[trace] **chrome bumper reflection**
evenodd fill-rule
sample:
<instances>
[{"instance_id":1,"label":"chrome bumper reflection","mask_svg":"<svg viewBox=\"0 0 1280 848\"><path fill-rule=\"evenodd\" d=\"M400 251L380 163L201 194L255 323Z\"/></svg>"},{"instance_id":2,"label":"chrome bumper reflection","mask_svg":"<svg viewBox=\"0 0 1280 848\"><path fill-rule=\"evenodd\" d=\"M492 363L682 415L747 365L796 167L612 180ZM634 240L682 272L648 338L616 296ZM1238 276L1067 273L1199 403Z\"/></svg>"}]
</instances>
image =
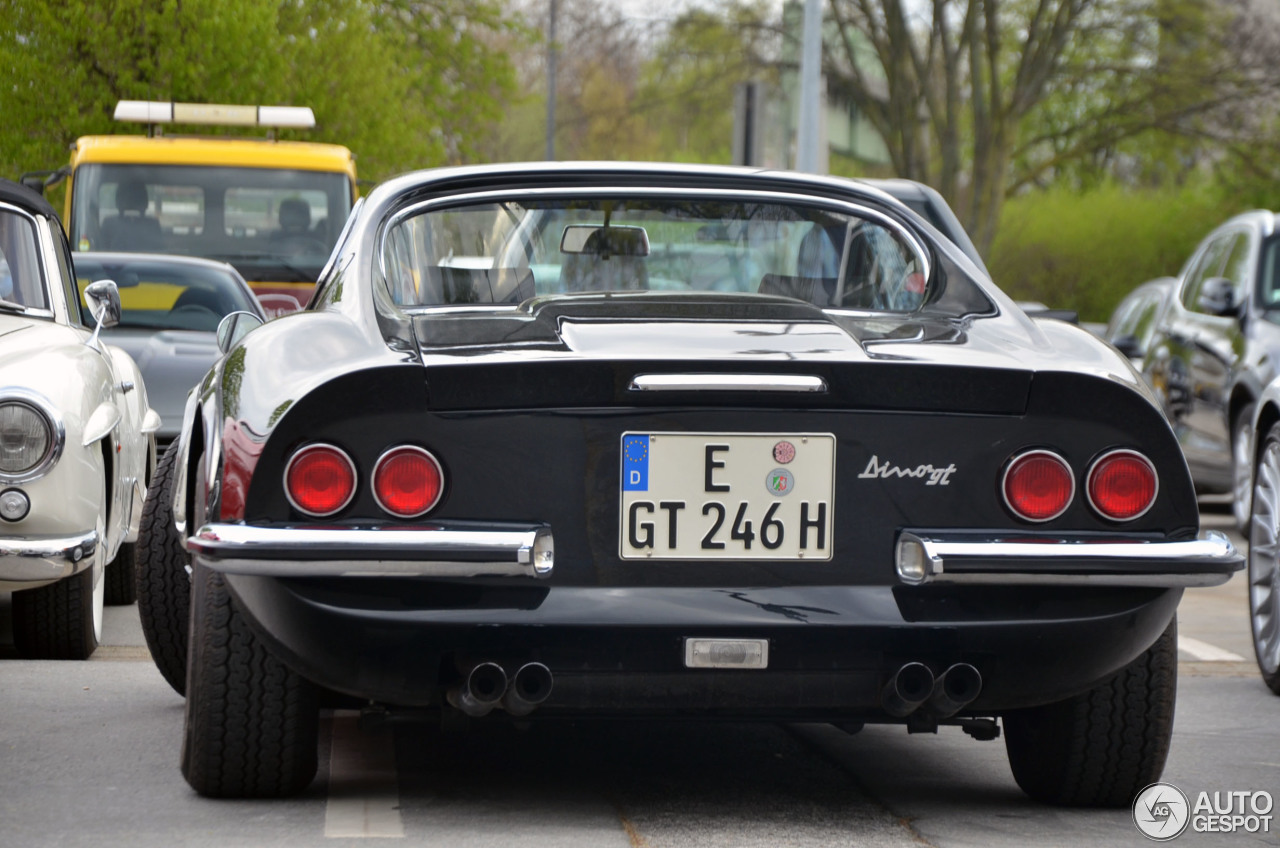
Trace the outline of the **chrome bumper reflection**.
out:
<instances>
[{"instance_id":1,"label":"chrome bumper reflection","mask_svg":"<svg viewBox=\"0 0 1280 848\"><path fill-rule=\"evenodd\" d=\"M98 539L96 530L76 535L63 537L19 539L0 539L0 582L47 582L71 575L91 566Z\"/></svg>"},{"instance_id":2,"label":"chrome bumper reflection","mask_svg":"<svg viewBox=\"0 0 1280 848\"><path fill-rule=\"evenodd\" d=\"M1174 542L1145 539L1115 539L1103 537L1050 537L982 538L971 536L901 532L896 547L896 567L903 582L916 585L928 583L1151 586L1156 587L1199 587L1221 585L1244 566L1245 558L1220 531L1206 531L1196 540Z\"/></svg>"},{"instance_id":3,"label":"chrome bumper reflection","mask_svg":"<svg viewBox=\"0 0 1280 848\"><path fill-rule=\"evenodd\" d=\"M200 563L216 571L234 574L283 577L389 576L457 577L510 576L550 577L554 564L554 544L550 528L544 525L484 524L458 522L420 527L392 526L290 526L266 527L235 524L208 524L187 540L187 549Z\"/></svg>"}]
</instances>

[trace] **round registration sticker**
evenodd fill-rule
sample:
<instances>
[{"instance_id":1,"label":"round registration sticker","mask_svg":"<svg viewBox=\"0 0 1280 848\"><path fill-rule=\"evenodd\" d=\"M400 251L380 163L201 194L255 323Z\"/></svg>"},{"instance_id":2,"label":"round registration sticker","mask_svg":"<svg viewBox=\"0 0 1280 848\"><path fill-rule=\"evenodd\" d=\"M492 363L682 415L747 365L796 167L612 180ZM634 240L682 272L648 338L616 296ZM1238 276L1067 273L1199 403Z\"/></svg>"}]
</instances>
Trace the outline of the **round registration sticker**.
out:
<instances>
[{"instance_id":1,"label":"round registration sticker","mask_svg":"<svg viewBox=\"0 0 1280 848\"><path fill-rule=\"evenodd\" d=\"M794 458L796 454L796 450L793 444L787 441L780 441L773 447L773 457L776 462L784 465L790 463Z\"/></svg>"}]
</instances>

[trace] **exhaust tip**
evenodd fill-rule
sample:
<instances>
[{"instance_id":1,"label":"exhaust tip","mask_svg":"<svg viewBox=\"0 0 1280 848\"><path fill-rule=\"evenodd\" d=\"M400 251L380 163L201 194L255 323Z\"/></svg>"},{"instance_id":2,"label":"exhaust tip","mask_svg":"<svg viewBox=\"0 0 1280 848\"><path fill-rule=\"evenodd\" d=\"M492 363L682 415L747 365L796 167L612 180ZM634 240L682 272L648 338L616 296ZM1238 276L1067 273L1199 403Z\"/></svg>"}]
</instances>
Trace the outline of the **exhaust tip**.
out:
<instances>
[{"instance_id":1,"label":"exhaust tip","mask_svg":"<svg viewBox=\"0 0 1280 848\"><path fill-rule=\"evenodd\" d=\"M930 697L934 690L935 682L933 674L927 666L918 662L910 662L900 667L883 690L881 699L884 710L897 717L904 717L913 712Z\"/></svg>"},{"instance_id":2,"label":"exhaust tip","mask_svg":"<svg viewBox=\"0 0 1280 848\"><path fill-rule=\"evenodd\" d=\"M982 689L982 678L980 672L973 666L967 663L955 663L940 675L929 698L927 709L940 719L953 715L977 698Z\"/></svg>"},{"instance_id":3,"label":"exhaust tip","mask_svg":"<svg viewBox=\"0 0 1280 848\"><path fill-rule=\"evenodd\" d=\"M531 662L522 666L517 672L503 699L503 706L510 714L518 716L527 715L548 698L554 685L552 672L543 663Z\"/></svg>"},{"instance_id":4,"label":"exhaust tip","mask_svg":"<svg viewBox=\"0 0 1280 848\"><path fill-rule=\"evenodd\" d=\"M508 684L506 673L499 664L491 662L485 662L477 665L468 673L466 680L466 691L478 703L491 705L497 703L503 696L507 690Z\"/></svg>"}]
</instances>

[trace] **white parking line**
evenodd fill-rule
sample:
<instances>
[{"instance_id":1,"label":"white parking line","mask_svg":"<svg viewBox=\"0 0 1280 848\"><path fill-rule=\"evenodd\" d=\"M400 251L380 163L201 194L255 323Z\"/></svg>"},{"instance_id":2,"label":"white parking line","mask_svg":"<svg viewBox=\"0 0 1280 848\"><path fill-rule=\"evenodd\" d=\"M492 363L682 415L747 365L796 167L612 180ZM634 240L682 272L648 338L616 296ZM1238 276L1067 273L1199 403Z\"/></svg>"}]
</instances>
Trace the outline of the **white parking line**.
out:
<instances>
[{"instance_id":1,"label":"white parking line","mask_svg":"<svg viewBox=\"0 0 1280 848\"><path fill-rule=\"evenodd\" d=\"M1178 645L1179 651L1187 653L1196 661L1220 662L1244 662L1245 658L1233 652L1215 646L1194 638L1180 635L1178 639Z\"/></svg>"},{"instance_id":2,"label":"white parking line","mask_svg":"<svg viewBox=\"0 0 1280 848\"><path fill-rule=\"evenodd\" d=\"M358 712L345 710L335 712L332 721L332 736L325 821L325 837L405 837L405 832L399 808L398 785L393 734L389 731L362 735L357 726Z\"/></svg>"}]
</instances>

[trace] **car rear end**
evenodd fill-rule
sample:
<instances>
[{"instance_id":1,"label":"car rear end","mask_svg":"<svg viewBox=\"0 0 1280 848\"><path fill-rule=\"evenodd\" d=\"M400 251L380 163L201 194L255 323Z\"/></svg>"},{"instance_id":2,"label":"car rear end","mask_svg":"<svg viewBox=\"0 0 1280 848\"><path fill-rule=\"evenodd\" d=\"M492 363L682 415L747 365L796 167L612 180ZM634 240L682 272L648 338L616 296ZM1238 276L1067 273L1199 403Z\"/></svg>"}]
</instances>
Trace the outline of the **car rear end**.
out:
<instances>
[{"instance_id":1,"label":"car rear end","mask_svg":"<svg viewBox=\"0 0 1280 848\"><path fill-rule=\"evenodd\" d=\"M197 558L222 571L251 616L263 620L289 664L328 688L394 704L439 705L479 667L494 664L511 678L530 662L549 668L555 683L541 713L718 714L844 720L903 718L885 688L918 663L934 678L960 663L976 669L982 684L965 710L996 711L1055 700L1084 690L1133 659L1166 629L1183 587L1224 578L1223 542L1197 540L1197 506L1184 475L1154 472L1183 466L1157 409L1132 389L1078 374L887 362L707 363L695 372L669 360L511 362L428 363L425 387L411 369L393 368L339 379L304 398L285 415L257 460L243 505L222 503L221 524L191 542ZM418 492L398 514L388 458L398 450L438 469L435 491ZM347 474L347 488L327 497L307 490L306 461L317 463L316 479ZM359 548L344 546L344 533L359 537Z\"/></svg>"}]
</instances>

